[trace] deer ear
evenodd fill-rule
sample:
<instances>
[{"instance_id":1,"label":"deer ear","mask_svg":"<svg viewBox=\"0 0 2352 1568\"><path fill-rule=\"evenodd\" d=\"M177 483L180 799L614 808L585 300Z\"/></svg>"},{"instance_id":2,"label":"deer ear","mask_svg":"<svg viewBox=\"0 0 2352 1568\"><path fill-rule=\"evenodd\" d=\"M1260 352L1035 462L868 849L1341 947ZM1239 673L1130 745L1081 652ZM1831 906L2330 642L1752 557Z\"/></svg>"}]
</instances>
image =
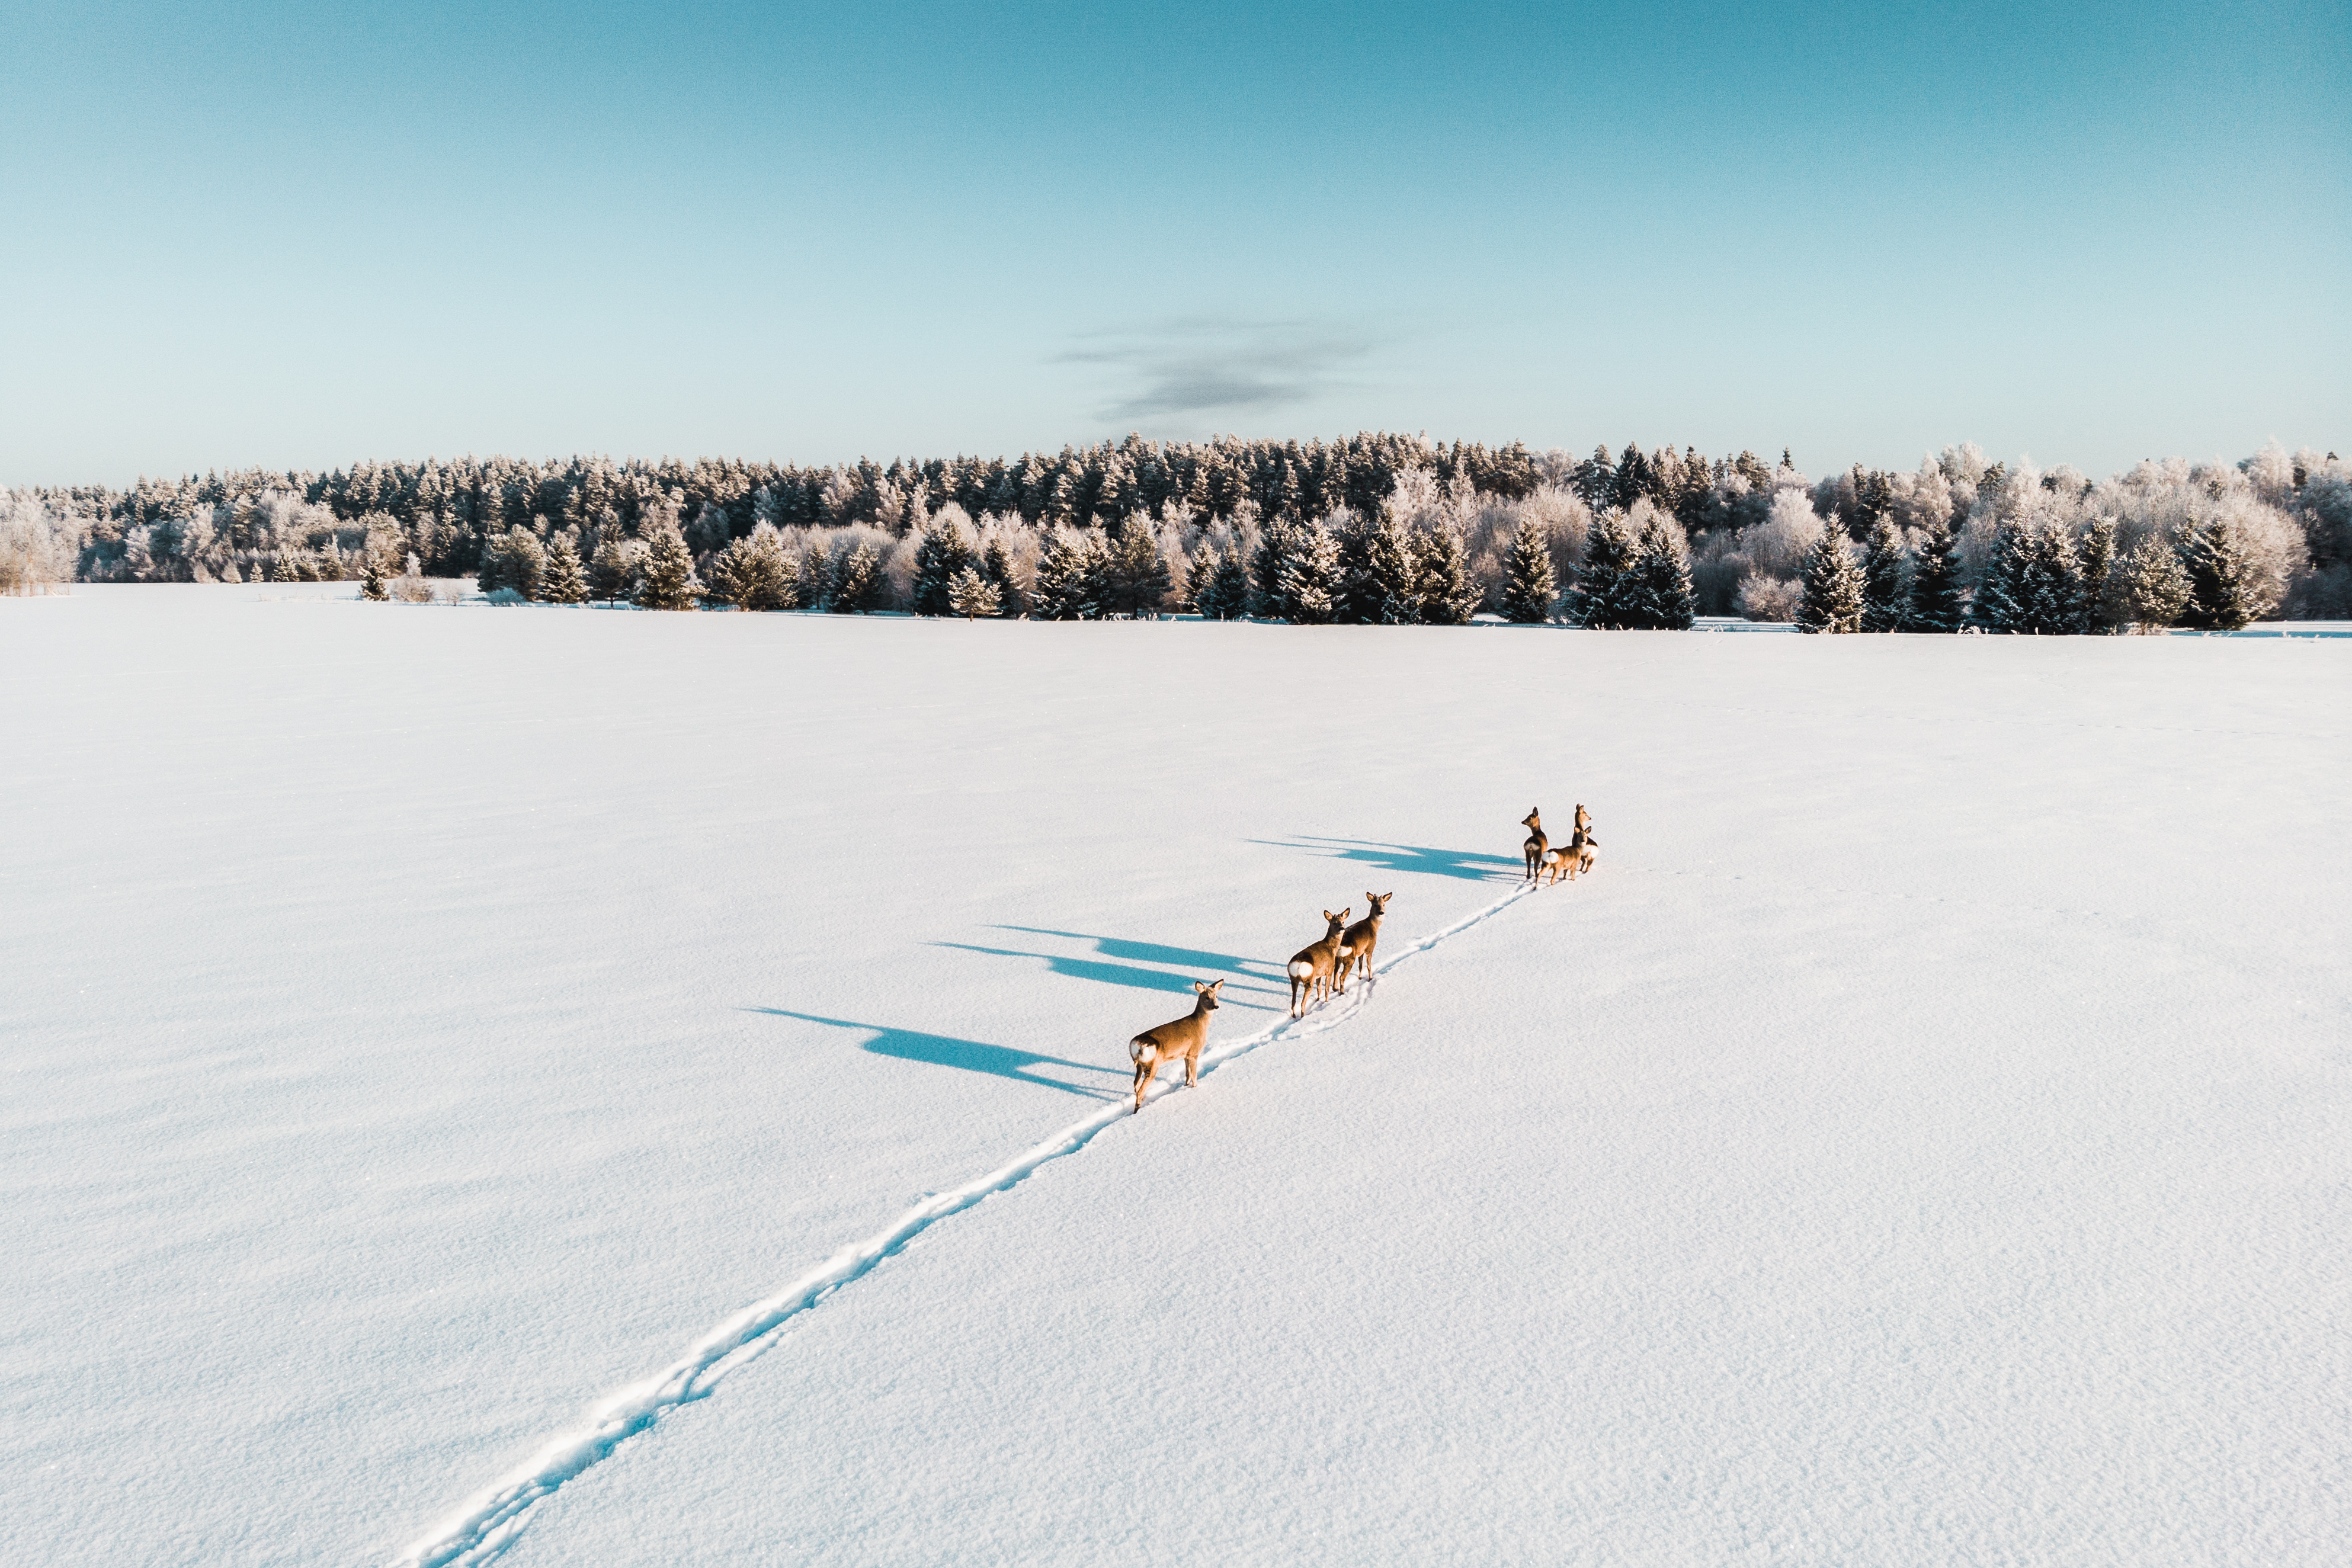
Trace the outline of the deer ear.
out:
<instances>
[{"instance_id":1,"label":"deer ear","mask_svg":"<svg viewBox=\"0 0 2352 1568\"><path fill-rule=\"evenodd\" d=\"M1193 982L1194 988L1197 993L1203 993L1214 988L1199 982Z\"/></svg>"}]
</instances>

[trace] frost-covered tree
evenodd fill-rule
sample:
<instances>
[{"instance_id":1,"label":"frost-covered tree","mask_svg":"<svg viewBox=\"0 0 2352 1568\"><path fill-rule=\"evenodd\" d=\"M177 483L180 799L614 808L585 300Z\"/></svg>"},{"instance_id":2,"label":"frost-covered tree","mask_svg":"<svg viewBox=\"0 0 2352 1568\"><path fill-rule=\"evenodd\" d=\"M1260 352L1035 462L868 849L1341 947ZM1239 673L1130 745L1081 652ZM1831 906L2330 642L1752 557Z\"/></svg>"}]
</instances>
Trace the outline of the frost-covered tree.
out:
<instances>
[{"instance_id":1,"label":"frost-covered tree","mask_svg":"<svg viewBox=\"0 0 2352 1568\"><path fill-rule=\"evenodd\" d=\"M1962 599L1958 554L1960 538L1948 522L1939 521L1929 527L1912 575L1902 629L1917 632L1957 632L1966 621L1966 606Z\"/></svg>"},{"instance_id":2,"label":"frost-covered tree","mask_svg":"<svg viewBox=\"0 0 2352 1568\"><path fill-rule=\"evenodd\" d=\"M950 600L954 612L969 620L982 617L993 618L1001 612L1002 598L996 585L973 566L966 566L959 571L950 587Z\"/></svg>"},{"instance_id":3,"label":"frost-covered tree","mask_svg":"<svg viewBox=\"0 0 2352 1568\"><path fill-rule=\"evenodd\" d=\"M370 552L365 559L361 592L362 599L376 601L385 601L389 597L386 582L386 575L382 559L376 552Z\"/></svg>"},{"instance_id":4,"label":"frost-covered tree","mask_svg":"<svg viewBox=\"0 0 2352 1568\"><path fill-rule=\"evenodd\" d=\"M588 585L592 598L616 604L621 599L635 597L639 551L614 531L601 539L594 552Z\"/></svg>"},{"instance_id":5,"label":"frost-covered tree","mask_svg":"<svg viewBox=\"0 0 2352 1568\"><path fill-rule=\"evenodd\" d=\"M2150 538L2144 541L2119 563L2119 574L2125 582L2125 598L2137 632L2154 634L2176 624L2191 601L2192 591L2189 578L2179 563L2176 550L2159 539Z\"/></svg>"},{"instance_id":6,"label":"frost-covered tree","mask_svg":"<svg viewBox=\"0 0 2352 1568\"><path fill-rule=\"evenodd\" d=\"M1695 600L1688 552L1683 530L1671 513L1659 508L1645 520L1637 541L1638 557L1634 570L1642 599L1643 624L1653 629L1687 631L1695 622Z\"/></svg>"},{"instance_id":7,"label":"frost-covered tree","mask_svg":"<svg viewBox=\"0 0 2352 1568\"><path fill-rule=\"evenodd\" d=\"M1136 617L1157 613L1171 584L1168 565L1145 518L1130 517L1102 547L1101 613Z\"/></svg>"},{"instance_id":8,"label":"frost-covered tree","mask_svg":"<svg viewBox=\"0 0 2352 1568\"><path fill-rule=\"evenodd\" d=\"M1338 541L1325 525L1319 520L1292 527L1290 532L1291 548L1285 552L1280 568L1280 588L1289 621L1297 625L1330 624L1336 613L1339 570Z\"/></svg>"},{"instance_id":9,"label":"frost-covered tree","mask_svg":"<svg viewBox=\"0 0 2352 1568\"><path fill-rule=\"evenodd\" d=\"M1864 573L1852 558L1843 529L1824 528L1804 563L1802 601L1796 618L1801 630L1813 633L1853 633L1861 632L1864 612Z\"/></svg>"},{"instance_id":10,"label":"frost-covered tree","mask_svg":"<svg viewBox=\"0 0 2352 1568\"><path fill-rule=\"evenodd\" d=\"M1423 609L1423 564L1414 541L1385 508L1365 529L1364 594L1372 608L1372 620L1379 624L1412 624L1422 621Z\"/></svg>"},{"instance_id":11,"label":"frost-covered tree","mask_svg":"<svg viewBox=\"0 0 2352 1568\"><path fill-rule=\"evenodd\" d=\"M2262 608L2254 570L2242 531L2231 518L2216 517L2184 532L2179 543L2179 557L2192 592L2182 621L2192 627L2212 630L2237 630L2254 619Z\"/></svg>"},{"instance_id":12,"label":"frost-covered tree","mask_svg":"<svg viewBox=\"0 0 2352 1568\"><path fill-rule=\"evenodd\" d=\"M579 555L568 533L557 533L548 546L542 596L549 603L575 604L584 601L588 593L588 587Z\"/></svg>"},{"instance_id":13,"label":"frost-covered tree","mask_svg":"<svg viewBox=\"0 0 2352 1568\"><path fill-rule=\"evenodd\" d=\"M2110 516L2094 519L2075 544L2075 574L2080 589L2076 630L2083 632L2112 632L2128 617L2124 594L2117 580L2116 549L2116 520Z\"/></svg>"},{"instance_id":14,"label":"frost-covered tree","mask_svg":"<svg viewBox=\"0 0 2352 1568\"><path fill-rule=\"evenodd\" d=\"M1623 515L1612 510L1597 517L1587 538L1585 557L1576 583L1570 590L1566 607L1569 620L1575 625L1594 629L1630 629L1643 625L1649 621L1641 576L1639 540L1628 530Z\"/></svg>"},{"instance_id":15,"label":"frost-covered tree","mask_svg":"<svg viewBox=\"0 0 2352 1568\"><path fill-rule=\"evenodd\" d=\"M634 601L642 609L663 611L691 611L699 585L694 577L694 559L677 524L669 522L653 531L640 572Z\"/></svg>"},{"instance_id":16,"label":"frost-covered tree","mask_svg":"<svg viewBox=\"0 0 2352 1568\"><path fill-rule=\"evenodd\" d=\"M2056 526L2028 517L1998 525L1991 553L1971 608L1971 619L1985 632L2047 635L2075 632L2082 619L2082 585L2073 545Z\"/></svg>"},{"instance_id":17,"label":"frost-covered tree","mask_svg":"<svg viewBox=\"0 0 2352 1568\"><path fill-rule=\"evenodd\" d=\"M1263 620L1291 621L1291 607L1285 592L1287 558L1297 548L1292 522L1278 516L1266 521L1261 528L1257 549L1250 563L1252 582L1252 614Z\"/></svg>"},{"instance_id":18,"label":"frost-covered tree","mask_svg":"<svg viewBox=\"0 0 2352 1568\"><path fill-rule=\"evenodd\" d=\"M1207 619L1223 621L1240 618L1248 612L1249 601L1248 572L1238 542L1229 542L1213 554L1204 549L1195 562L1195 578L1200 583L1192 594L1195 611Z\"/></svg>"},{"instance_id":19,"label":"frost-covered tree","mask_svg":"<svg viewBox=\"0 0 2352 1568\"><path fill-rule=\"evenodd\" d=\"M846 544L833 561L824 609L835 614L867 614L882 609L889 589L881 548L869 538Z\"/></svg>"},{"instance_id":20,"label":"frost-covered tree","mask_svg":"<svg viewBox=\"0 0 2352 1568\"><path fill-rule=\"evenodd\" d=\"M1417 586L1423 624L1467 626L1477 610L1482 592L1470 573L1466 539L1450 518L1441 518L1413 539L1419 569Z\"/></svg>"},{"instance_id":21,"label":"frost-covered tree","mask_svg":"<svg viewBox=\"0 0 2352 1568\"><path fill-rule=\"evenodd\" d=\"M1055 621L1091 620L1102 615L1104 553L1098 538L1074 529L1055 528L1048 532L1040 558L1032 596L1033 613L1039 619Z\"/></svg>"},{"instance_id":22,"label":"frost-covered tree","mask_svg":"<svg viewBox=\"0 0 2352 1568\"><path fill-rule=\"evenodd\" d=\"M797 601L796 574L775 528L762 521L748 535L714 553L707 570L706 598L746 611L766 612L791 609Z\"/></svg>"},{"instance_id":23,"label":"frost-covered tree","mask_svg":"<svg viewBox=\"0 0 2352 1568\"><path fill-rule=\"evenodd\" d=\"M958 575L976 563L975 552L959 510L951 515L944 510L922 528L916 550L915 575L909 607L919 615L936 616L952 613L951 585Z\"/></svg>"},{"instance_id":24,"label":"frost-covered tree","mask_svg":"<svg viewBox=\"0 0 2352 1568\"><path fill-rule=\"evenodd\" d=\"M1861 630L1867 632L1891 632L1902 627L1908 599L1903 575L1903 552L1900 539L1890 515L1881 510L1869 528L1864 557L1862 564L1864 609Z\"/></svg>"},{"instance_id":25,"label":"frost-covered tree","mask_svg":"<svg viewBox=\"0 0 2352 1568\"><path fill-rule=\"evenodd\" d=\"M1507 621L1518 623L1538 623L1550 621L1558 594L1549 544L1539 528L1523 521L1515 530L1506 558L1506 575L1501 601L1502 612Z\"/></svg>"},{"instance_id":26,"label":"frost-covered tree","mask_svg":"<svg viewBox=\"0 0 2352 1568\"><path fill-rule=\"evenodd\" d=\"M1000 615L1017 615L1023 612L1024 604L1011 555L1001 534L992 534L982 555L981 572L997 591Z\"/></svg>"}]
</instances>

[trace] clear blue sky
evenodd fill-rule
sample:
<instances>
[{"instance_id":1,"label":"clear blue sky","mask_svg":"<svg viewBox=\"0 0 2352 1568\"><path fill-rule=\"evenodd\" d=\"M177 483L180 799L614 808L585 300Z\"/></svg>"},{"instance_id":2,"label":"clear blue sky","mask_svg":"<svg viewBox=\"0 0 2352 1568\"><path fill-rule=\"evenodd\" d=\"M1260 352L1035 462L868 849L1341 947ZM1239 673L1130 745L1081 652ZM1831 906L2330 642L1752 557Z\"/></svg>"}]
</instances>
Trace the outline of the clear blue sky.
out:
<instances>
[{"instance_id":1,"label":"clear blue sky","mask_svg":"<svg viewBox=\"0 0 2352 1568\"><path fill-rule=\"evenodd\" d=\"M0 483L58 483L252 464L326 468L362 456L721 454L797 461L1044 448L1118 434L1309 435L1377 427L1587 449L1598 440L1793 450L1812 473L1855 461L1906 465L1947 441L2104 472L2147 455L2241 455L2269 436L2352 450L2352 17L2347 4L1573 5L548 5L326 6L0 2Z\"/></svg>"}]
</instances>

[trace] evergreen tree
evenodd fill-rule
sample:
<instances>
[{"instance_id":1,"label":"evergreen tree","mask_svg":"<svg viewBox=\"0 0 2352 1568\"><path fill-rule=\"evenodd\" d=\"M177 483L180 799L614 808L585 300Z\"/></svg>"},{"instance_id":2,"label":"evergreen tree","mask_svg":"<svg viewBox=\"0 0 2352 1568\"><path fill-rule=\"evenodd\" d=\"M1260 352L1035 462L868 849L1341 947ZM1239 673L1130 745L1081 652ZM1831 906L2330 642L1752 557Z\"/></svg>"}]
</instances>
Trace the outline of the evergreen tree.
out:
<instances>
[{"instance_id":1,"label":"evergreen tree","mask_svg":"<svg viewBox=\"0 0 2352 1568\"><path fill-rule=\"evenodd\" d=\"M1891 632L1901 628L1909 599L1903 580L1903 555L1900 538L1889 516L1881 510L1871 524L1862 569L1864 606L1861 630L1869 632Z\"/></svg>"},{"instance_id":2,"label":"evergreen tree","mask_svg":"<svg viewBox=\"0 0 2352 1568\"><path fill-rule=\"evenodd\" d=\"M2226 518L2219 518L2184 530L2178 549L2192 593L2182 622L2200 629L2234 631L2251 622L2256 611L2254 570L2239 528Z\"/></svg>"},{"instance_id":3,"label":"evergreen tree","mask_svg":"<svg viewBox=\"0 0 2352 1568\"><path fill-rule=\"evenodd\" d=\"M2113 632L2127 617L2127 605L2116 569L2116 519L2109 516L2095 520L2076 545L2076 570L2081 587L2081 606L2076 630L2085 632Z\"/></svg>"},{"instance_id":4,"label":"evergreen tree","mask_svg":"<svg viewBox=\"0 0 2352 1568\"><path fill-rule=\"evenodd\" d=\"M1001 538L991 537L982 554L980 571L997 591L999 601L998 613L1008 616L1021 614L1023 608L1023 597L1014 580L1013 568L1008 549Z\"/></svg>"},{"instance_id":5,"label":"evergreen tree","mask_svg":"<svg viewBox=\"0 0 2352 1568\"><path fill-rule=\"evenodd\" d=\"M2082 588L2073 547L2057 528L2027 520L2003 524L1996 534L1993 552L1971 610L1972 619L1987 632L2018 634L2064 634L2076 629L2082 614Z\"/></svg>"},{"instance_id":6,"label":"evergreen tree","mask_svg":"<svg viewBox=\"0 0 2352 1568\"><path fill-rule=\"evenodd\" d=\"M1643 528L1639 542L1639 559L1635 570L1643 602L1643 624L1657 629L1687 631L1695 622L1695 596L1687 551L1665 513L1654 515Z\"/></svg>"},{"instance_id":7,"label":"evergreen tree","mask_svg":"<svg viewBox=\"0 0 2352 1568\"><path fill-rule=\"evenodd\" d=\"M1422 566L1412 539L1385 508L1366 533L1365 594L1373 605L1372 620L1378 624L1416 624L1423 617Z\"/></svg>"},{"instance_id":8,"label":"evergreen tree","mask_svg":"<svg viewBox=\"0 0 2352 1568\"><path fill-rule=\"evenodd\" d=\"M477 567L477 590L486 597L509 586L504 536L490 536L484 540Z\"/></svg>"},{"instance_id":9,"label":"evergreen tree","mask_svg":"<svg viewBox=\"0 0 2352 1568\"><path fill-rule=\"evenodd\" d=\"M1296 548L1293 525L1280 517L1267 519L1261 528L1259 545L1250 567L1253 582L1252 613L1262 620L1292 621L1292 606L1285 595L1288 557Z\"/></svg>"},{"instance_id":10,"label":"evergreen tree","mask_svg":"<svg viewBox=\"0 0 2352 1568\"><path fill-rule=\"evenodd\" d=\"M2189 605L2193 587L2174 549L2158 538L2149 538L2122 561L2118 574L2124 579L2126 601L2138 632L2154 633L2174 625Z\"/></svg>"},{"instance_id":11,"label":"evergreen tree","mask_svg":"<svg viewBox=\"0 0 2352 1568\"><path fill-rule=\"evenodd\" d=\"M1957 554L1960 538L1948 523L1937 523L1924 541L1913 575L1902 629L1918 632L1957 632L1967 617L1961 598Z\"/></svg>"},{"instance_id":12,"label":"evergreen tree","mask_svg":"<svg viewBox=\"0 0 2352 1568\"><path fill-rule=\"evenodd\" d=\"M1541 528L1524 521L1516 528L1506 559L1506 579L1502 593L1502 612L1508 621L1518 623L1537 623L1549 622L1558 597L1549 541Z\"/></svg>"},{"instance_id":13,"label":"evergreen tree","mask_svg":"<svg viewBox=\"0 0 2352 1568\"><path fill-rule=\"evenodd\" d=\"M761 522L748 535L714 553L709 567L705 597L747 611L764 612L790 609L798 601L795 575L776 529L769 523Z\"/></svg>"},{"instance_id":14,"label":"evergreen tree","mask_svg":"<svg viewBox=\"0 0 2352 1568\"><path fill-rule=\"evenodd\" d=\"M1315 625L1330 623L1335 614L1339 570L1338 543L1328 528L1318 520L1293 528L1294 548L1286 553L1281 569L1281 590L1294 624Z\"/></svg>"},{"instance_id":15,"label":"evergreen tree","mask_svg":"<svg viewBox=\"0 0 2352 1568\"><path fill-rule=\"evenodd\" d=\"M362 597L369 601L383 601L388 598L383 564L380 553L369 550L365 556L362 590Z\"/></svg>"},{"instance_id":16,"label":"evergreen tree","mask_svg":"<svg viewBox=\"0 0 2352 1568\"><path fill-rule=\"evenodd\" d=\"M1140 517L1133 518L1118 530L1117 538L1106 540L1102 548L1102 570L1104 581L1102 612L1137 617L1157 613L1171 586L1170 571L1151 530Z\"/></svg>"},{"instance_id":17,"label":"evergreen tree","mask_svg":"<svg viewBox=\"0 0 2352 1568\"><path fill-rule=\"evenodd\" d=\"M547 602L573 605L585 600L588 591L580 559L568 533L558 533L549 545L542 592Z\"/></svg>"},{"instance_id":18,"label":"evergreen tree","mask_svg":"<svg viewBox=\"0 0 2352 1568\"><path fill-rule=\"evenodd\" d=\"M1853 633L1861 631L1864 611L1864 574L1850 555L1843 529L1824 526L1822 535L1805 559L1803 570L1803 597L1797 622L1802 631L1816 633Z\"/></svg>"},{"instance_id":19,"label":"evergreen tree","mask_svg":"<svg viewBox=\"0 0 2352 1568\"><path fill-rule=\"evenodd\" d=\"M289 582L299 580L294 550L282 545L273 554L268 578L271 582Z\"/></svg>"},{"instance_id":20,"label":"evergreen tree","mask_svg":"<svg viewBox=\"0 0 2352 1568\"><path fill-rule=\"evenodd\" d=\"M834 563L824 608L829 612L839 614L866 614L880 609L888 589L882 553L870 539L844 550Z\"/></svg>"},{"instance_id":21,"label":"evergreen tree","mask_svg":"<svg viewBox=\"0 0 2352 1568\"><path fill-rule=\"evenodd\" d=\"M1092 537L1070 529L1055 528L1048 531L1038 564L1033 597L1033 612L1039 619L1055 621L1088 620L1099 617L1100 568L1096 557L1097 542Z\"/></svg>"},{"instance_id":22,"label":"evergreen tree","mask_svg":"<svg viewBox=\"0 0 2352 1568\"><path fill-rule=\"evenodd\" d=\"M1628 530L1622 514L1612 509L1599 516L1588 534L1584 562L1568 597L1567 616L1572 624L1593 629L1624 629L1644 626L1650 619L1638 568L1639 544Z\"/></svg>"},{"instance_id":23,"label":"evergreen tree","mask_svg":"<svg viewBox=\"0 0 2352 1568\"><path fill-rule=\"evenodd\" d=\"M1416 585L1423 623L1435 625L1467 625L1477 610L1482 591L1470 577L1467 543L1458 528L1450 521L1441 521L1413 540L1418 570Z\"/></svg>"},{"instance_id":24,"label":"evergreen tree","mask_svg":"<svg viewBox=\"0 0 2352 1568\"><path fill-rule=\"evenodd\" d=\"M951 613L950 587L958 574L975 564L975 555L969 538L952 517L927 523L919 539L915 559L916 574L910 608L919 615L935 616Z\"/></svg>"},{"instance_id":25,"label":"evergreen tree","mask_svg":"<svg viewBox=\"0 0 2352 1568\"><path fill-rule=\"evenodd\" d=\"M635 553L616 531L607 531L597 546L589 575L588 591L592 598L616 604L620 599L635 595Z\"/></svg>"},{"instance_id":26,"label":"evergreen tree","mask_svg":"<svg viewBox=\"0 0 2352 1568\"><path fill-rule=\"evenodd\" d=\"M1374 518L1357 514L1333 528L1339 549L1339 588L1335 607L1335 621L1344 624L1376 624L1383 622L1385 594L1372 561L1381 524Z\"/></svg>"},{"instance_id":27,"label":"evergreen tree","mask_svg":"<svg viewBox=\"0 0 2352 1568\"><path fill-rule=\"evenodd\" d=\"M1222 621L1239 618L1247 612L1249 599L1248 573L1238 543L1228 543L1213 557L1204 549L1195 570L1196 580L1205 571L1205 580L1194 594L1194 607L1204 618Z\"/></svg>"},{"instance_id":28,"label":"evergreen tree","mask_svg":"<svg viewBox=\"0 0 2352 1568\"><path fill-rule=\"evenodd\" d=\"M950 587L950 599L953 610L969 620L984 616L993 618L999 614L1002 607L1001 594L995 584L973 566L967 565L960 570Z\"/></svg>"},{"instance_id":29,"label":"evergreen tree","mask_svg":"<svg viewBox=\"0 0 2352 1568\"><path fill-rule=\"evenodd\" d=\"M1996 530L1992 551L1970 607L1970 621L1987 632L2011 633L2025 630L2032 612L2031 572L2023 530L2014 523L2004 523Z\"/></svg>"},{"instance_id":30,"label":"evergreen tree","mask_svg":"<svg viewBox=\"0 0 2352 1568\"><path fill-rule=\"evenodd\" d=\"M634 601L642 609L667 611L692 610L698 585L694 577L694 560L676 523L666 518L653 529Z\"/></svg>"}]
</instances>

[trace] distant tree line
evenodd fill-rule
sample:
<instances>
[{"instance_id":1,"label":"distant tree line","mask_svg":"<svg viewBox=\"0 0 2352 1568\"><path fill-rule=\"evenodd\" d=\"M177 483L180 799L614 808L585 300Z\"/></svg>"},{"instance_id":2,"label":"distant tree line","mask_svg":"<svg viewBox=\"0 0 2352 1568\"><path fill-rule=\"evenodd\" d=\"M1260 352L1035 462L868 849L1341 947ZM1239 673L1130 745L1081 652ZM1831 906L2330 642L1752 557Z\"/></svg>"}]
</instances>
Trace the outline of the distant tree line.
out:
<instances>
[{"instance_id":1,"label":"distant tree line","mask_svg":"<svg viewBox=\"0 0 2352 1568\"><path fill-rule=\"evenodd\" d=\"M370 596L424 597L423 580L467 575L497 599L1069 620L1187 612L1307 623L1462 623L1476 613L1610 628L1687 628L1699 614L1793 622L1815 631L2085 632L2174 625L2231 627L2263 616L2352 617L2352 464L2273 444L2239 464L2154 460L2097 483L2071 469L1990 464L1973 444L1947 448L1910 473L1854 467L1820 480L1745 452L1714 460L1672 446L1572 455L1373 434L1325 442L1112 443L1011 460L971 457L806 468L726 460L364 463L324 475L253 471L104 487L13 490L0 506L0 585L68 578L89 581L361 579Z\"/></svg>"}]
</instances>

